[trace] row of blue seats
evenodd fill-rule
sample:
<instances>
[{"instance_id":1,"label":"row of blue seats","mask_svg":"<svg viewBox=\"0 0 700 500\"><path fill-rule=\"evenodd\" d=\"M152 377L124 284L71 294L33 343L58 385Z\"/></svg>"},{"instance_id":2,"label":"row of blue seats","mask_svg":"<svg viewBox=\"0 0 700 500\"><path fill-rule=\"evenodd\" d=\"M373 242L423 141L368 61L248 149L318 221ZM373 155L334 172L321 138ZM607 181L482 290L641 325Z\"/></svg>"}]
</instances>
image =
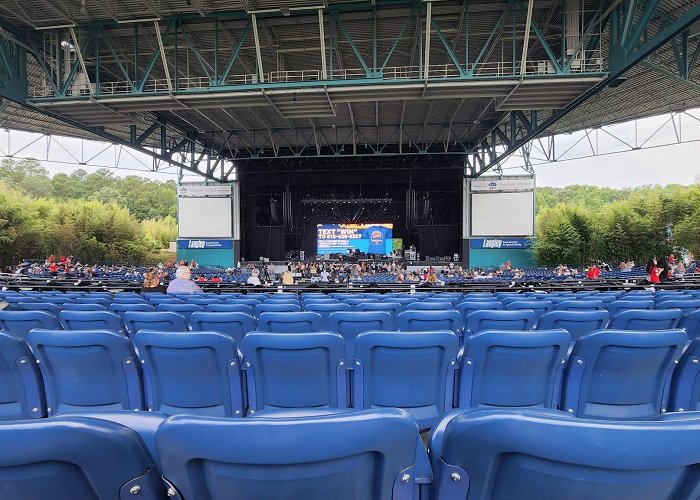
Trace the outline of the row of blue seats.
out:
<instances>
[{"instance_id":1,"label":"row of blue seats","mask_svg":"<svg viewBox=\"0 0 700 500\"><path fill-rule=\"evenodd\" d=\"M578 417L623 420L646 420L669 409L680 411L700 409L700 340L694 340L686 350L688 338L683 330L647 331L600 330L581 337L571 348L571 337L565 330L519 331L489 330L472 335L461 349L454 332L364 332L351 342L332 332L310 332L299 334L252 332L237 346L231 337L215 332L171 332L140 330L131 340L114 332L42 330L29 331L26 342L8 334L0 334L2 362L0 391L3 419L36 418L83 410L149 410L166 414L195 414L236 417L301 408L357 408L400 407L410 412L422 428L430 428L438 416L455 407L532 407L561 408Z\"/></svg>"},{"instance_id":2,"label":"row of blue seats","mask_svg":"<svg viewBox=\"0 0 700 500\"><path fill-rule=\"evenodd\" d=\"M239 343L247 333L256 330L286 333L331 330L350 340L366 330L430 331L437 330L449 330L459 334L461 343L465 336L488 329L513 330L549 329L562 328L568 331L574 341L589 332L602 329L657 330L683 328L692 339L700 335L700 310L683 311L677 308L658 310L634 309L622 310L612 317L607 310L572 310L544 312L527 309L511 310L408 310L397 313L392 309L323 311L262 312L255 318L246 306L223 305L209 312L178 304L161 311L122 311L121 315L104 310L90 311L62 310L57 317L45 311L0 311L0 329L22 337L33 328L77 330L84 329L106 329L132 335L143 328L170 331L217 331L231 336Z\"/></svg>"},{"instance_id":3,"label":"row of blue seats","mask_svg":"<svg viewBox=\"0 0 700 500\"><path fill-rule=\"evenodd\" d=\"M423 448L415 422L402 410L376 409L327 415L290 414L287 418L233 419L129 413L88 413L42 420L0 424L0 499L5 500L60 500L125 498L192 500L324 499L413 500L594 498L604 500L674 499L697 500L700 494L700 414L668 414L646 422L583 421L554 410L457 410L444 415L430 434L429 453Z\"/></svg>"}]
</instances>

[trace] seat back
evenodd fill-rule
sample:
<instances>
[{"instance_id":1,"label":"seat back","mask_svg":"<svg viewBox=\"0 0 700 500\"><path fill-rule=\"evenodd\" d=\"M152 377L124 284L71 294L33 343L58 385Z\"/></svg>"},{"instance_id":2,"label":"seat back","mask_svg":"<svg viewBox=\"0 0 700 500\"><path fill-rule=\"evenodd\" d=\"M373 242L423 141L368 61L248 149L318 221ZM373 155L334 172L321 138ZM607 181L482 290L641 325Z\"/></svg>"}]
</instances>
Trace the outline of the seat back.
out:
<instances>
[{"instance_id":1,"label":"seat back","mask_svg":"<svg viewBox=\"0 0 700 500\"><path fill-rule=\"evenodd\" d=\"M686 332L691 340L700 337L700 311L692 311L683 315L681 319L678 324L678 328L683 328Z\"/></svg>"},{"instance_id":2,"label":"seat back","mask_svg":"<svg viewBox=\"0 0 700 500\"><path fill-rule=\"evenodd\" d=\"M673 299L668 300L664 300L656 304L655 308L658 310L669 309L673 308L676 309L680 309L684 313L688 313L700 309L700 299L689 300Z\"/></svg>"},{"instance_id":3,"label":"seat back","mask_svg":"<svg viewBox=\"0 0 700 500\"><path fill-rule=\"evenodd\" d=\"M498 310L483 310L470 313L467 317L465 327L465 332L474 333L485 330L531 330L534 326L536 318L536 314L530 310L516 310L512 311Z\"/></svg>"},{"instance_id":4,"label":"seat back","mask_svg":"<svg viewBox=\"0 0 700 500\"><path fill-rule=\"evenodd\" d=\"M693 339L681 358L673 374L670 394L669 399L669 411L675 412L696 411L700 411L700 340L696 337L690 337Z\"/></svg>"},{"instance_id":5,"label":"seat back","mask_svg":"<svg viewBox=\"0 0 700 500\"><path fill-rule=\"evenodd\" d=\"M677 325L682 316L682 312L678 309L668 309L664 310L628 310L620 312L613 317L610 322L609 328L613 329L628 330L663 330L676 328Z\"/></svg>"},{"instance_id":6,"label":"seat back","mask_svg":"<svg viewBox=\"0 0 700 500\"><path fill-rule=\"evenodd\" d=\"M306 408L347 408L348 402L346 386L347 382L344 358L344 346L342 336L328 332L286 333L252 332L244 338L242 347L248 394L248 410L251 415L261 409Z\"/></svg>"},{"instance_id":7,"label":"seat back","mask_svg":"<svg viewBox=\"0 0 700 500\"><path fill-rule=\"evenodd\" d=\"M189 319L189 318L193 312L199 312L204 311L203 305L186 303L178 304L163 303L157 305L156 308L157 311L168 312L173 312L182 315L185 319Z\"/></svg>"},{"instance_id":8,"label":"seat back","mask_svg":"<svg viewBox=\"0 0 700 500\"><path fill-rule=\"evenodd\" d=\"M461 336L464 326L461 314L455 310L451 309L449 310L407 310L399 313L396 319L396 328L400 331L407 331L416 332L423 331L450 330Z\"/></svg>"},{"instance_id":9,"label":"seat back","mask_svg":"<svg viewBox=\"0 0 700 500\"><path fill-rule=\"evenodd\" d=\"M62 311L59 315L59 320L64 329L69 330L109 330L125 334L125 328L120 317L115 313L108 311Z\"/></svg>"},{"instance_id":10,"label":"seat back","mask_svg":"<svg viewBox=\"0 0 700 500\"><path fill-rule=\"evenodd\" d=\"M360 333L371 330L390 331L394 329L394 319L390 312L386 311L342 311L329 314L327 325L327 329L331 331L336 332L342 336L345 342L346 348L346 359L350 360L353 358L354 340Z\"/></svg>"},{"instance_id":11,"label":"seat back","mask_svg":"<svg viewBox=\"0 0 700 500\"><path fill-rule=\"evenodd\" d=\"M26 343L12 334L0 332L0 420L14 420L34 418L40 418L46 416L46 406L43 385L37 364Z\"/></svg>"},{"instance_id":12,"label":"seat back","mask_svg":"<svg viewBox=\"0 0 700 500\"><path fill-rule=\"evenodd\" d=\"M44 383L49 416L72 411L83 411L144 410L141 371L131 344L126 337L106 330L73 331L68 334L64 331L56 330L33 330L27 335L27 340L38 361Z\"/></svg>"},{"instance_id":13,"label":"seat back","mask_svg":"<svg viewBox=\"0 0 700 500\"><path fill-rule=\"evenodd\" d=\"M435 477L431 498L450 498L511 499L515 500L560 498L608 500L666 499L685 500L697 499L700 494L700 449L695 439L688 439L689 434L700 431L700 420L659 422L604 422L576 419L554 410L467 410L446 415L431 436L430 451Z\"/></svg>"},{"instance_id":14,"label":"seat back","mask_svg":"<svg viewBox=\"0 0 700 500\"><path fill-rule=\"evenodd\" d=\"M47 303L23 302L15 304L16 309L30 311L43 311L52 314L57 317L61 311L61 306L54 303Z\"/></svg>"},{"instance_id":15,"label":"seat back","mask_svg":"<svg viewBox=\"0 0 700 500\"><path fill-rule=\"evenodd\" d=\"M264 302L266 303L259 304L254 307L254 317L259 318L261 314L266 313L271 313L297 312L301 311L301 306L297 303L278 303Z\"/></svg>"},{"instance_id":16,"label":"seat back","mask_svg":"<svg viewBox=\"0 0 700 500\"><path fill-rule=\"evenodd\" d=\"M155 312L155 307L146 302L147 303L112 303L108 309L122 317L125 312L132 311L140 312L151 311Z\"/></svg>"},{"instance_id":17,"label":"seat back","mask_svg":"<svg viewBox=\"0 0 700 500\"><path fill-rule=\"evenodd\" d=\"M188 331L187 321L184 316L175 312L161 312L163 311L151 312L129 311L124 313L123 318L124 324L130 336L142 329L169 331Z\"/></svg>"},{"instance_id":18,"label":"seat back","mask_svg":"<svg viewBox=\"0 0 700 500\"><path fill-rule=\"evenodd\" d=\"M97 304L107 307L111 304L111 298L95 296L91 294L83 297L76 298L74 299L76 303L81 304Z\"/></svg>"},{"instance_id":19,"label":"seat back","mask_svg":"<svg viewBox=\"0 0 700 500\"><path fill-rule=\"evenodd\" d=\"M359 334L355 341L353 371L353 408L360 409L391 407L403 408L414 416L421 429L430 428L439 415L453 408L454 373L457 367L456 357L459 346L458 336L450 331L434 331L403 333L370 331Z\"/></svg>"},{"instance_id":20,"label":"seat back","mask_svg":"<svg viewBox=\"0 0 700 500\"><path fill-rule=\"evenodd\" d=\"M239 345L246 334L255 329L255 320L251 315L239 312L193 312L189 321L192 331L213 331L225 334L229 336Z\"/></svg>"},{"instance_id":21,"label":"seat back","mask_svg":"<svg viewBox=\"0 0 700 500\"><path fill-rule=\"evenodd\" d=\"M552 311L545 314L539 319L537 326L537 330L560 329L564 329L568 331L571 336L571 341L574 342L581 336L596 330L605 329L609 321L609 315L607 311L603 310L567 310L565 311Z\"/></svg>"},{"instance_id":22,"label":"seat back","mask_svg":"<svg viewBox=\"0 0 700 500\"><path fill-rule=\"evenodd\" d=\"M410 500L417 498L416 465L424 451L417 447L418 428L410 416L399 410L379 409L345 414L274 420L261 418L243 419L217 419L183 416L172 417L162 424L157 435L157 446L162 458L164 478L174 486L175 500L198 498L252 500L277 498L302 499L367 499Z\"/></svg>"},{"instance_id":23,"label":"seat back","mask_svg":"<svg viewBox=\"0 0 700 500\"><path fill-rule=\"evenodd\" d=\"M542 315L554 309L554 305L551 301L533 299L532 300L518 301L512 302L505 307L506 310L533 310L536 314L536 322L540 319Z\"/></svg>"},{"instance_id":24,"label":"seat back","mask_svg":"<svg viewBox=\"0 0 700 500\"><path fill-rule=\"evenodd\" d=\"M556 310L597 310L604 309L605 305L602 301L589 299L577 299L564 301L556 305Z\"/></svg>"},{"instance_id":25,"label":"seat back","mask_svg":"<svg viewBox=\"0 0 700 500\"><path fill-rule=\"evenodd\" d=\"M183 334L179 332L170 332L141 330L134 337L134 343L143 366L146 389L146 399L149 410L167 415L182 414L193 414L224 417L242 417L244 412L243 388L236 345L232 337L221 333L200 331L196 334Z\"/></svg>"},{"instance_id":26,"label":"seat back","mask_svg":"<svg viewBox=\"0 0 700 500\"><path fill-rule=\"evenodd\" d=\"M488 330L475 333L465 340L464 354L461 360L459 392L457 404L462 408L475 407L513 407L530 408L534 407L549 408L557 407L560 394L561 374L564 367L571 338L568 332L562 329L523 332L504 330Z\"/></svg>"},{"instance_id":27,"label":"seat back","mask_svg":"<svg viewBox=\"0 0 700 500\"><path fill-rule=\"evenodd\" d=\"M641 330L613 330L608 329L590 333L580 338L575 345L566 368L562 398L562 408L577 417L625 420L647 419L666 411L671 373L688 339L684 330L645 331Z\"/></svg>"},{"instance_id":28,"label":"seat back","mask_svg":"<svg viewBox=\"0 0 700 500\"><path fill-rule=\"evenodd\" d=\"M402 311L403 311L404 307L401 303L388 299L391 301L381 302L365 302L354 305L354 310L359 311L387 311L391 313L393 317L394 317Z\"/></svg>"},{"instance_id":29,"label":"seat back","mask_svg":"<svg viewBox=\"0 0 700 500\"><path fill-rule=\"evenodd\" d=\"M29 331L36 328L51 329L60 329L60 324L56 316L48 312L36 310L18 311L0 310L0 331L4 331L24 339Z\"/></svg>"},{"instance_id":30,"label":"seat back","mask_svg":"<svg viewBox=\"0 0 700 500\"><path fill-rule=\"evenodd\" d=\"M137 490L139 498L154 500L166 497L158 471L142 440L136 432L117 423L83 417L60 417L33 421L8 422L0 425L0 447L3 451L0 457L0 476L2 483L0 496L3 500L16 499L36 500L40 499L65 500L88 499L125 499L131 497L130 491Z\"/></svg>"},{"instance_id":31,"label":"seat back","mask_svg":"<svg viewBox=\"0 0 700 500\"><path fill-rule=\"evenodd\" d=\"M616 300L616 301L606 304L606 308L609 313L611 318L615 316L618 313L626 310L635 309L645 309L649 310L654 309L654 304L653 300Z\"/></svg>"},{"instance_id":32,"label":"seat back","mask_svg":"<svg viewBox=\"0 0 700 500\"><path fill-rule=\"evenodd\" d=\"M102 304L90 302L85 303L65 303L61 306L63 310L79 311L102 311L107 310L106 306Z\"/></svg>"},{"instance_id":33,"label":"seat back","mask_svg":"<svg viewBox=\"0 0 700 500\"><path fill-rule=\"evenodd\" d=\"M320 314L316 312L306 311L301 312L264 312L258 318L258 330L268 332L292 333L307 332L316 332L322 330L322 318Z\"/></svg>"},{"instance_id":34,"label":"seat back","mask_svg":"<svg viewBox=\"0 0 700 500\"><path fill-rule=\"evenodd\" d=\"M450 302L441 301L435 302L424 302L413 302L406 305L405 310L449 310L453 309L453 304Z\"/></svg>"},{"instance_id":35,"label":"seat back","mask_svg":"<svg viewBox=\"0 0 700 500\"><path fill-rule=\"evenodd\" d=\"M244 313L253 316L253 307L245 304L214 303L213 303L206 306L205 311L210 312L233 312Z\"/></svg>"}]
</instances>

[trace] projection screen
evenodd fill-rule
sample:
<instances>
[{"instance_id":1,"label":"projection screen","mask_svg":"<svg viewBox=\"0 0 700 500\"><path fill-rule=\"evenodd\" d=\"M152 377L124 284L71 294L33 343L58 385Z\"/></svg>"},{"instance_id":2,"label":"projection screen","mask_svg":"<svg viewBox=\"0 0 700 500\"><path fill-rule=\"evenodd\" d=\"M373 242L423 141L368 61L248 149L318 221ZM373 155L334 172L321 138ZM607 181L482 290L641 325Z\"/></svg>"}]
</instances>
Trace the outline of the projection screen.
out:
<instances>
[{"instance_id":1,"label":"projection screen","mask_svg":"<svg viewBox=\"0 0 700 500\"><path fill-rule=\"evenodd\" d=\"M534 232L534 191L526 192L492 193L471 193L471 236L532 236Z\"/></svg>"},{"instance_id":2,"label":"projection screen","mask_svg":"<svg viewBox=\"0 0 700 500\"><path fill-rule=\"evenodd\" d=\"M180 238L232 238L232 198L211 198L179 197L178 224Z\"/></svg>"}]
</instances>

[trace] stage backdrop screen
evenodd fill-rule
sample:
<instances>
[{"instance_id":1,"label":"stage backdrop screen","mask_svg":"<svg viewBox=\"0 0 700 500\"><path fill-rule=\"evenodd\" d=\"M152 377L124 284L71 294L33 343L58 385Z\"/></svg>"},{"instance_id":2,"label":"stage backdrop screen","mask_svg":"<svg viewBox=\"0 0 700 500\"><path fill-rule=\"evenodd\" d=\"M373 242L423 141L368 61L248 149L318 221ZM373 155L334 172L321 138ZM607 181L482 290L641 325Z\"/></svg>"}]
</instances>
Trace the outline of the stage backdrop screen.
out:
<instances>
[{"instance_id":1,"label":"stage backdrop screen","mask_svg":"<svg viewBox=\"0 0 700 500\"><path fill-rule=\"evenodd\" d=\"M317 224L317 255L336 253L348 254L348 249L352 249L369 254L377 254L386 255L391 254L393 247L393 223L378 223L376 224Z\"/></svg>"},{"instance_id":2,"label":"stage backdrop screen","mask_svg":"<svg viewBox=\"0 0 700 500\"><path fill-rule=\"evenodd\" d=\"M527 192L481 193L472 193L471 214L471 232L473 237L486 236L532 236L534 232L534 191Z\"/></svg>"},{"instance_id":3,"label":"stage backdrop screen","mask_svg":"<svg viewBox=\"0 0 700 500\"><path fill-rule=\"evenodd\" d=\"M232 198L199 198L179 197L178 221L179 238L232 238Z\"/></svg>"}]
</instances>

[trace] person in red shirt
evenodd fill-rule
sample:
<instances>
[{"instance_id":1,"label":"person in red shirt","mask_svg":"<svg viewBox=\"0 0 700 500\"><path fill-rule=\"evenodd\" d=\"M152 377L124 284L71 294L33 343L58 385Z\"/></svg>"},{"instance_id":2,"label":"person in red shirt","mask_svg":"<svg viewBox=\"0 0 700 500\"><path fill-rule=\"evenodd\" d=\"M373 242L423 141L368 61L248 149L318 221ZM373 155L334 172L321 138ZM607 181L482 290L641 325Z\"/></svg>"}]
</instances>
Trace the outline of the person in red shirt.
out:
<instances>
[{"instance_id":1,"label":"person in red shirt","mask_svg":"<svg viewBox=\"0 0 700 500\"><path fill-rule=\"evenodd\" d=\"M219 276L217 275L213 277L209 280L212 283L218 283L222 282L222 278Z\"/></svg>"},{"instance_id":2,"label":"person in red shirt","mask_svg":"<svg viewBox=\"0 0 700 500\"><path fill-rule=\"evenodd\" d=\"M57 276L58 270L58 264L54 261L53 260L49 266L49 272L50 276Z\"/></svg>"},{"instance_id":3,"label":"person in red shirt","mask_svg":"<svg viewBox=\"0 0 700 500\"><path fill-rule=\"evenodd\" d=\"M51 263L55 262L55 258L54 255L50 255L48 258L49 263Z\"/></svg>"},{"instance_id":4,"label":"person in red shirt","mask_svg":"<svg viewBox=\"0 0 700 500\"><path fill-rule=\"evenodd\" d=\"M59 258L60 263L65 264L67 259L66 258L64 255L61 255Z\"/></svg>"},{"instance_id":5,"label":"person in red shirt","mask_svg":"<svg viewBox=\"0 0 700 500\"><path fill-rule=\"evenodd\" d=\"M586 276L589 279L599 279L600 274L600 270L597 266L597 265L593 264L589 269Z\"/></svg>"},{"instance_id":6,"label":"person in red shirt","mask_svg":"<svg viewBox=\"0 0 700 500\"><path fill-rule=\"evenodd\" d=\"M196 280L196 282L207 282L207 278L203 276L199 276Z\"/></svg>"}]
</instances>

